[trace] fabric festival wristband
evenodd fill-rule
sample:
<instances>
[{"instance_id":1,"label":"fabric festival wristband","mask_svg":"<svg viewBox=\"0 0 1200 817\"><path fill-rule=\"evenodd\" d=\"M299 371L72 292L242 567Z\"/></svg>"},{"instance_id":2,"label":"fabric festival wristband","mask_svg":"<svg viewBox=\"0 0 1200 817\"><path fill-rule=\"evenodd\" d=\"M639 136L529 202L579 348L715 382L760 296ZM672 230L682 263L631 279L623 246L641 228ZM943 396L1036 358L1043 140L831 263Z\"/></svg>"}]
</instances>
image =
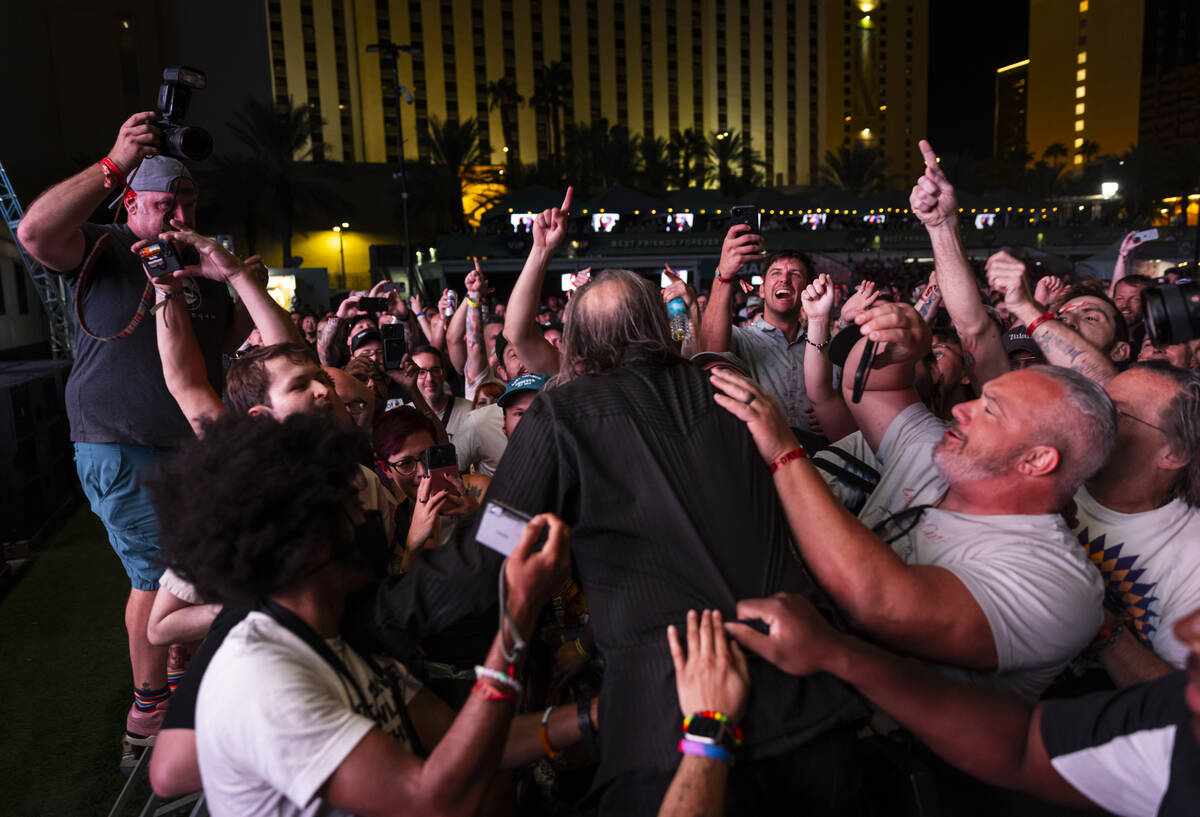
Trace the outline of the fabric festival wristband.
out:
<instances>
[{"instance_id":1,"label":"fabric festival wristband","mask_svg":"<svg viewBox=\"0 0 1200 817\"><path fill-rule=\"evenodd\" d=\"M126 183L126 178L124 174L110 157L106 157L99 162L104 178L104 187L110 189L115 186L120 187L124 187Z\"/></svg>"},{"instance_id":2,"label":"fabric festival wristband","mask_svg":"<svg viewBox=\"0 0 1200 817\"><path fill-rule=\"evenodd\" d=\"M472 300L468 297L466 300L467 305L472 308L476 308L477 309L481 307L481 302Z\"/></svg>"},{"instance_id":3,"label":"fabric festival wristband","mask_svg":"<svg viewBox=\"0 0 1200 817\"><path fill-rule=\"evenodd\" d=\"M541 744L547 758L552 760L556 760L562 756L562 752L554 748L549 739L548 728L548 724L549 716L555 707L551 706L545 710L541 719L540 736Z\"/></svg>"},{"instance_id":4,"label":"fabric festival wristband","mask_svg":"<svg viewBox=\"0 0 1200 817\"><path fill-rule=\"evenodd\" d=\"M771 473L775 473L781 468L794 460L809 457L806 451L802 446L797 448L782 455L775 460L770 465L770 469Z\"/></svg>"},{"instance_id":5,"label":"fabric festival wristband","mask_svg":"<svg viewBox=\"0 0 1200 817\"><path fill-rule=\"evenodd\" d=\"M579 654L585 658L590 659L590 654L583 645L580 638L576 638L573 643L577 650Z\"/></svg>"},{"instance_id":6,"label":"fabric festival wristband","mask_svg":"<svg viewBox=\"0 0 1200 817\"><path fill-rule=\"evenodd\" d=\"M1031 338L1032 338L1034 331L1042 324L1047 321L1056 319L1056 314L1048 312L1040 316L1029 323L1026 328L1026 334Z\"/></svg>"},{"instance_id":7,"label":"fabric festival wristband","mask_svg":"<svg viewBox=\"0 0 1200 817\"><path fill-rule=\"evenodd\" d=\"M517 702L517 696L514 692L502 690L480 680L472 686L472 693L477 694L486 700L497 702L509 702L515 705Z\"/></svg>"},{"instance_id":8,"label":"fabric festival wristband","mask_svg":"<svg viewBox=\"0 0 1200 817\"><path fill-rule=\"evenodd\" d=\"M730 766L734 765L734 756L725 749L714 745L705 744L681 738L677 747L681 753L718 759Z\"/></svg>"},{"instance_id":9,"label":"fabric festival wristband","mask_svg":"<svg viewBox=\"0 0 1200 817\"><path fill-rule=\"evenodd\" d=\"M488 679L505 686L509 687L515 694L519 695L522 691L522 685L513 677L497 670L481 665L475 666L475 673L477 680Z\"/></svg>"}]
</instances>

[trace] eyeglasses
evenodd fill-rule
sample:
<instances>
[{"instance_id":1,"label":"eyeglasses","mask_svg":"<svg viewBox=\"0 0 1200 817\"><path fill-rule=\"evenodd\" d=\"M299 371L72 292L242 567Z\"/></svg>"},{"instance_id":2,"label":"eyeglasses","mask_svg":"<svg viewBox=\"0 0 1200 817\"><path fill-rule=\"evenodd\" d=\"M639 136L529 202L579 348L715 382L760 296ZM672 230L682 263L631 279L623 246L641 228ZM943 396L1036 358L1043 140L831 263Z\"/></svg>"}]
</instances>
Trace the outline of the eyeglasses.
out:
<instances>
[{"instance_id":1,"label":"eyeglasses","mask_svg":"<svg viewBox=\"0 0 1200 817\"><path fill-rule=\"evenodd\" d=\"M889 545L909 533L918 523L923 513L932 506L927 504L923 504L910 507L891 515L872 527L872 532L881 538L885 544ZM885 537L885 533L891 534Z\"/></svg>"},{"instance_id":2,"label":"eyeglasses","mask_svg":"<svg viewBox=\"0 0 1200 817\"><path fill-rule=\"evenodd\" d=\"M442 377L444 374L444 369L438 365L433 367L427 368L416 367L417 378L423 375L433 377Z\"/></svg>"},{"instance_id":3,"label":"eyeglasses","mask_svg":"<svg viewBox=\"0 0 1200 817\"><path fill-rule=\"evenodd\" d=\"M1121 409L1116 409L1117 414L1142 424L1159 431L1165 435L1167 432L1162 428Z\"/></svg>"},{"instance_id":4,"label":"eyeglasses","mask_svg":"<svg viewBox=\"0 0 1200 817\"><path fill-rule=\"evenodd\" d=\"M388 466L401 476L411 476L416 473L419 464L419 460L414 458L406 458L396 462L390 461L386 461Z\"/></svg>"}]
</instances>

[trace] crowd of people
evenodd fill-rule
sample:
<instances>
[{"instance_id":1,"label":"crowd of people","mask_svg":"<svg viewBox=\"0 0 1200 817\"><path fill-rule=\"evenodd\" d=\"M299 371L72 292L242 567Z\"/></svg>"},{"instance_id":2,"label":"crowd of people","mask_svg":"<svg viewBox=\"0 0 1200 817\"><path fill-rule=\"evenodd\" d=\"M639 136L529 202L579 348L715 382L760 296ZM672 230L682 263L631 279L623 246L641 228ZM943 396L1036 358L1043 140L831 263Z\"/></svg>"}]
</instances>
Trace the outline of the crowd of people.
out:
<instances>
[{"instance_id":1,"label":"crowd of people","mask_svg":"<svg viewBox=\"0 0 1200 817\"><path fill-rule=\"evenodd\" d=\"M81 483L132 583L125 619L135 695L124 726L127 758L151 746L150 781L164 798L203 789L210 814L594 814L605 815L1062 813L1037 801L1136 815L1191 815L1200 799L1200 397L1196 339L1157 349L1148 339L1139 299L1151 281L1126 270L1127 244L1109 283L1044 276L1007 251L973 267L963 248L955 194L928 142L910 208L931 239L933 270L907 265L842 288L799 252L763 253L761 233L742 223L728 229L714 279L699 293L668 269L669 287L626 270L585 271L570 297L541 298L548 265L566 235L573 194L533 219L529 257L503 304L477 262L462 293L443 292L437 305L400 297L388 282L345 298L325 317L287 313L268 296L261 258L240 259L195 230L196 185L183 163L160 154L151 112L128 119L107 159L43 193L20 224L20 242L74 289L81 343L66 394ZM101 227L84 220L113 191L122 191L126 221ZM141 262L168 241L186 264L159 275ZM740 273L761 259L764 282L752 288Z\"/></svg>"}]
</instances>

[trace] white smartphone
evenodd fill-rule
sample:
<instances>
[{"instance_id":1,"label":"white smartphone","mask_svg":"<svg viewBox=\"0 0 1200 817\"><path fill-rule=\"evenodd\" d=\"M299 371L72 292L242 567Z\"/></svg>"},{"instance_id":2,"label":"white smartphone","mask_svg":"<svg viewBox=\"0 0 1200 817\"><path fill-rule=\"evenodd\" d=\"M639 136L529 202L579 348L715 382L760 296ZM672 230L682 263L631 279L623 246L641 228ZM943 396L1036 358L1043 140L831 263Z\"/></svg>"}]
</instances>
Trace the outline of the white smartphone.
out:
<instances>
[{"instance_id":1,"label":"white smartphone","mask_svg":"<svg viewBox=\"0 0 1200 817\"><path fill-rule=\"evenodd\" d=\"M666 289L672 282L665 272L660 274L660 289ZM684 283L689 283L688 270L684 269L678 269L674 271Z\"/></svg>"},{"instance_id":2,"label":"white smartphone","mask_svg":"<svg viewBox=\"0 0 1200 817\"><path fill-rule=\"evenodd\" d=\"M1146 230L1137 232L1132 239L1132 243L1135 245L1149 241L1156 240L1160 237L1157 228L1151 228Z\"/></svg>"},{"instance_id":3,"label":"white smartphone","mask_svg":"<svg viewBox=\"0 0 1200 817\"><path fill-rule=\"evenodd\" d=\"M476 541L506 556L510 555L519 543L522 535L531 517L495 501L489 501L483 509L476 535Z\"/></svg>"}]
</instances>

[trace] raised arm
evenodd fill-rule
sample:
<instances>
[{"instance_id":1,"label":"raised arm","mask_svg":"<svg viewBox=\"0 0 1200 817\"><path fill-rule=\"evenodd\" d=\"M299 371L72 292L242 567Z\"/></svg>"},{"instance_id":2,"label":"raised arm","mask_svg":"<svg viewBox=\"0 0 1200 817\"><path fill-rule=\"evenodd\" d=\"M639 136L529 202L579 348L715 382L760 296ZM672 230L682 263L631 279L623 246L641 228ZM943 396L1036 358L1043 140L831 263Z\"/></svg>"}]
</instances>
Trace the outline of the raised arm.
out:
<instances>
[{"instance_id":1,"label":"raised arm","mask_svg":"<svg viewBox=\"0 0 1200 817\"><path fill-rule=\"evenodd\" d=\"M931 348L931 333L929 327L910 305L885 302L859 312L854 318L864 336L848 354L843 371L843 398L872 451L877 451L887 429L898 414L920 399L913 386L915 362L923 358ZM854 380L861 357L870 341L877 341L879 345L873 368L869 372L861 401L856 404L850 399Z\"/></svg>"},{"instance_id":2,"label":"raised arm","mask_svg":"<svg viewBox=\"0 0 1200 817\"><path fill-rule=\"evenodd\" d=\"M208 379L204 360L193 329L180 282L164 279L155 281L157 342L165 383L195 434L199 435L207 422L225 415L228 410Z\"/></svg>"},{"instance_id":3,"label":"raised arm","mask_svg":"<svg viewBox=\"0 0 1200 817\"><path fill-rule=\"evenodd\" d=\"M852 636L835 632L804 597L781 595L738 602L737 618L763 621L770 629L766 635L744 625L729 622L726 626L738 643L794 676L827 672L850 684L903 725L942 758L968 774L1000 787L1019 789L1051 801L1080 806L1094 805L1061 777L1053 767L1041 736L1041 715L1044 704L1033 704L977 685L955 681L915 661L895 656Z\"/></svg>"},{"instance_id":4,"label":"raised arm","mask_svg":"<svg viewBox=\"0 0 1200 817\"><path fill-rule=\"evenodd\" d=\"M1115 298L1116 287L1120 281L1128 275L1127 264L1129 254L1137 244L1132 238L1137 235L1137 231L1132 231L1125 236L1118 250L1117 259L1114 266L1108 293L1110 298Z\"/></svg>"},{"instance_id":5,"label":"raised arm","mask_svg":"<svg viewBox=\"0 0 1200 817\"><path fill-rule=\"evenodd\" d=\"M732 306L735 290L739 286L737 276L744 265L750 260L762 258L762 238L760 234L752 232L748 225L734 224L728 231L723 243L721 255L713 282L701 335L702 339L701 351L725 352L732 351Z\"/></svg>"},{"instance_id":6,"label":"raised arm","mask_svg":"<svg viewBox=\"0 0 1200 817\"><path fill-rule=\"evenodd\" d=\"M776 401L751 380L717 369L712 375L716 403L745 421L765 462L773 464L774 481L799 550L814 576L856 628L894 649L940 663L980 670L996 669L998 659L995 640L985 614L966 586L952 571L941 567L908 564L886 543L841 505L807 457L781 459L800 447ZM880 329L881 340L889 340L900 333Z\"/></svg>"},{"instance_id":7,"label":"raised arm","mask_svg":"<svg viewBox=\"0 0 1200 817\"><path fill-rule=\"evenodd\" d=\"M1102 384L1106 383L1118 373L1115 363L1102 351L1069 326L1057 319L1037 320L1045 314L1045 307L1037 303L1030 292L1023 262L1005 252L999 252L989 258L987 264L988 282L998 291L1002 292L1010 312L1026 326L1036 322L1030 336L1038 345L1048 363L1072 369Z\"/></svg>"},{"instance_id":8,"label":"raised arm","mask_svg":"<svg viewBox=\"0 0 1200 817\"><path fill-rule=\"evenodd\" d=\"M484 340L483 323L483 299L490 291L476 257L474 270L468 274L466 281L467 293L467 311L465 315L466 375L468 382L472 382L483 374L488 367L488 355Z\"/></svg>"},{"instance_id":9,"label":"raised arm","mask_svg":"<svg viewBox=\"0 0 1200 817\"><path fill-rule=\"evenodd\" d=\"M505 315L504 336L514 348L526 369L531 372L557 373L559 369L560 358L558 350L543 337L535 322L544 278L552 256L564 237L574 189L568 187L562 206L544 211L533 220L533 243L529 255L510 296Z\"/></svg>"},{"instance_id":10,"label":"raised arm","mask_svg":"<svg viewBox=\"0 0 1200 817\"><path fill-rule=\"evenodd\" d=\"M341 301L335 314L322 324L318 331L316 347L319 361L322 366L338 366L340 362L337 346L343 329L352 318L367 314L358 307L362 295L352 295Z\"/></svg>"},{"instance_id":11,"label":"raised arm","mask_svg":"<svg viewBox=\"0 0 1200 817\"><path fill-rule=\"evenodd\" d=\"M17 236L22 246L49 270L72 270L80 265L84 258L85 240L81 227L106 197L116 195L119 191L105 187L105 176L99 164L95 164L47 190L32 203L19 224ZM144 157L157 154L159 130L149 123L158 115L154 112L148 111L132 115L121 127L108 157L125 177L138 166Z\"/></svg>"},{"instance_id":12,"label":"raised arm","mask_svg":"<svg viewBox=\"0 0 1200 817\"><path fill-rule=\"evenodd\" d=\"M1000 330L985 310L976 279L967 259L959 227L955 192L946 177L929 142L922 139L919 144L926 165L924 173L913 188L910 198L911 210L925 226L931 241L941 297L961 340L973 386L978 390L984 383L1010 370Z\"/></svg>"},{"instance_id":13,"label":"raised arm","mask_svg":"<svg viewBox=\"0 0 1200 817\"><path fill-rule=\"evenodd\" d=\"M828 355L827 345L832 335L831 319L834 301L834 289L828 274L822 274L806 287L801 296L801 304L808 321L805 338L804 375L806 393L811 402L816 418L828 439L836 441L854 432L858 428L842 396L833 383L833 367Z\"/></svg>"},{"instance_id":14,"label":"raised arm","mask_svg":"<svg viewBox=\"0 0 1200 817\"><path fill-rule=\"evenodd\" d=\"M424 762L405 750L380 729L373 729L349 754L327 782L323 790L331 806L360 815L406 814L475 815L503 752L516 701L506 686L490 680L478 684L448 730ZM509 592L506 611L509 620L496 637L483 665L504 675L512 663L504 659L505 644L513 644L517 633L528 640L541 608L569 570L567 528L553 515L540 515L529 523L519 544L504 566ZM549 527L546 545L539 551L532 550L539 535ZM523 662L518 654L517 670Z\"/></svg>"},{"instance_id":15,"label":"raised arm","mask_svg":"<svg viewBox=\"0 0 1200 817\"><path fill-rule=\"evenodd\" d=\"M464 374L467 361L466 322L467 299L463 298L459 304L452 317L447 323L445 335L446 351L452 365L459 374ZM438 308L443 311L448 303L447 295L450 290L446 290L439 300Z\"/></svg>"}]
</instances>

